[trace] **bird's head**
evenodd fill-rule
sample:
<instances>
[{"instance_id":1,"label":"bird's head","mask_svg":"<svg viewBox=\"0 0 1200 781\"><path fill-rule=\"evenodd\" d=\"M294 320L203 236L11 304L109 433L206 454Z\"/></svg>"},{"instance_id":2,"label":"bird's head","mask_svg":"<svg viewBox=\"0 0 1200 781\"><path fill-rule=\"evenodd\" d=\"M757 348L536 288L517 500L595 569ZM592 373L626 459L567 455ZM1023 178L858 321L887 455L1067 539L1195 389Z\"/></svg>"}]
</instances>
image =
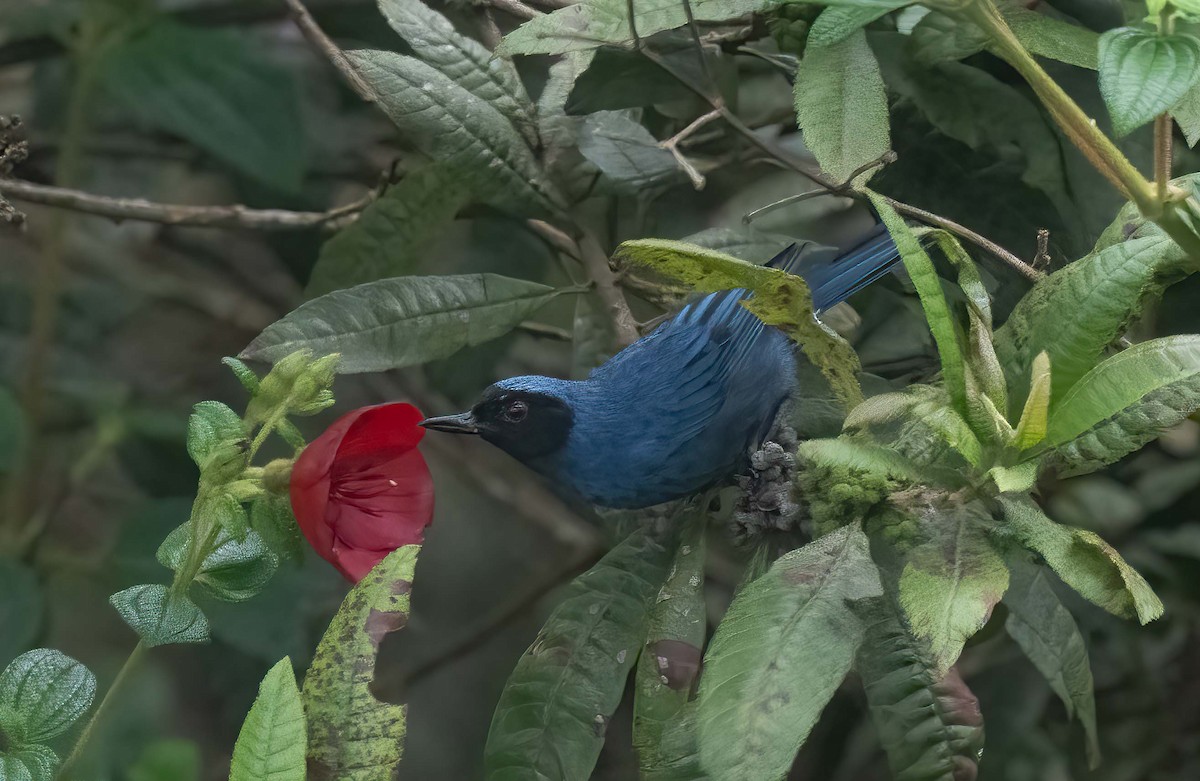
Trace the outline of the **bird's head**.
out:
<instances>
[{"instance_id":1,"label":"bird's head","mask_svg":"<svg viewBox=\"0 0 1200 781\"><path fill-rule=\"evenodd\" d=\"M428 429L450 433L478 435L524 463L552 455L566 445L574 420L574 414L565 392L566 382L544 377L531 376L514 378L497 383L487 388L469 412L426 419L419 424Z\"/></svg>"}]
</instances>

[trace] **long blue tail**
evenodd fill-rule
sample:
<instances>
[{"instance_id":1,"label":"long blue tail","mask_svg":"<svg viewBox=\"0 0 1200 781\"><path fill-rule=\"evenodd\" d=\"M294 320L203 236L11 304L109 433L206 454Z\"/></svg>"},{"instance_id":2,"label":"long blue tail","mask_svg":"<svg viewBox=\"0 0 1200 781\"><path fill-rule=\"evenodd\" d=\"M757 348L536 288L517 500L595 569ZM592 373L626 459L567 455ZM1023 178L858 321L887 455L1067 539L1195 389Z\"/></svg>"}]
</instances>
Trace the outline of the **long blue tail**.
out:
<instances>
[{"instance_id":1,"label":"long blue tail","mask_svg":"<svg viewBox=\"0 0 1200 781\"><path fill-rule=\"evenodd\" d=\"M829 248L816 249L794 245L790 246L766 264L798 275L804 278L812 293L813 305L816 312L826 310L876 281L889 272L901 260L898 250L884 225L877 223L874 229L861 238L856 245L845 251Z\"/></svg>"}]
</instances>

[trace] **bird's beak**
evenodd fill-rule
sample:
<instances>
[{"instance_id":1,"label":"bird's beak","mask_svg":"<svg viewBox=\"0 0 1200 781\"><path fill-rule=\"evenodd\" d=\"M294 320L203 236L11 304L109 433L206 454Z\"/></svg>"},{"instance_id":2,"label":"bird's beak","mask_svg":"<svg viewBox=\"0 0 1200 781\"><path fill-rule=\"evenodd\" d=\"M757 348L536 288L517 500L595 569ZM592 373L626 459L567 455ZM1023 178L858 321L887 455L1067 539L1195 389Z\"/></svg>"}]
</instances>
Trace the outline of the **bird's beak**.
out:
<instances>
[{"instance_id":1,"label":"bird's beak","mask_svg":"<svg viewBox=\"0 0 1200 781\"><path fill-rule=\"evenodd\" d=\"M467 412L458 414L429 418L420 422L419 425L425 428L438 431L460 434L479 434L480 431L471 412Z\"/></svg>"}]
</instances>

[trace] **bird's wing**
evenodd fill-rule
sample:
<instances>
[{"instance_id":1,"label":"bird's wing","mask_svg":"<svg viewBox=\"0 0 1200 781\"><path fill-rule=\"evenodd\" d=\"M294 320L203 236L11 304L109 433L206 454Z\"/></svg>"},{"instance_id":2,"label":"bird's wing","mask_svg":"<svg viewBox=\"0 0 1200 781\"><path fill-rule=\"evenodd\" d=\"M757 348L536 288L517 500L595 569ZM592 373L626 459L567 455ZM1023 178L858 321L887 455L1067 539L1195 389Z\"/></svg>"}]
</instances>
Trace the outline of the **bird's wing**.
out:
<instances>
[{"instance_id":1,"label":"bird's wing","mask_svg":"<svg viewBox=\"0 0 1200 781\"><path fill-rule=\"evenodd\" d=\"M639 417L668 423L672 441L687 444L712 422L726 402L731 378L744 369L761 344L766 326L740 303L748 293L743 290L731 290L708 295L690 304L654 332L595 371L592 376L598 380L611 379L630 386L628 393L639 400Z\"/></svg>"}]
</instances>

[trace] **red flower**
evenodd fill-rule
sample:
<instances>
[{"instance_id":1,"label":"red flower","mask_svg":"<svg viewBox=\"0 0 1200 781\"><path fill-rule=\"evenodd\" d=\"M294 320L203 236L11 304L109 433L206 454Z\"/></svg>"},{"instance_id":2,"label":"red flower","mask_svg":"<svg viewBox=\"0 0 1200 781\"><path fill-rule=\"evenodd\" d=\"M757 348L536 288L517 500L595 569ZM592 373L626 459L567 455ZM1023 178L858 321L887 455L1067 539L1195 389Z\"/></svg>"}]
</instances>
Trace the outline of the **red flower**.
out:
<instances>
[{"instance_id":1,"label":"red flower","mask_svg":"<svg viewBox=\"0 0 1200 781\"><path fill-rule=\"evenodd\" d=\"M391 403L357 409L341 417L305 449L295 463L290 480L291 504L300 528L312 547L352 582L357 582L391 551L408 544L419 544L433 514L433 488L430 473L422 455L416 448L426 431L417 425L423 418L422 413L409 403Z\"/></svg>"}]
</instances>

